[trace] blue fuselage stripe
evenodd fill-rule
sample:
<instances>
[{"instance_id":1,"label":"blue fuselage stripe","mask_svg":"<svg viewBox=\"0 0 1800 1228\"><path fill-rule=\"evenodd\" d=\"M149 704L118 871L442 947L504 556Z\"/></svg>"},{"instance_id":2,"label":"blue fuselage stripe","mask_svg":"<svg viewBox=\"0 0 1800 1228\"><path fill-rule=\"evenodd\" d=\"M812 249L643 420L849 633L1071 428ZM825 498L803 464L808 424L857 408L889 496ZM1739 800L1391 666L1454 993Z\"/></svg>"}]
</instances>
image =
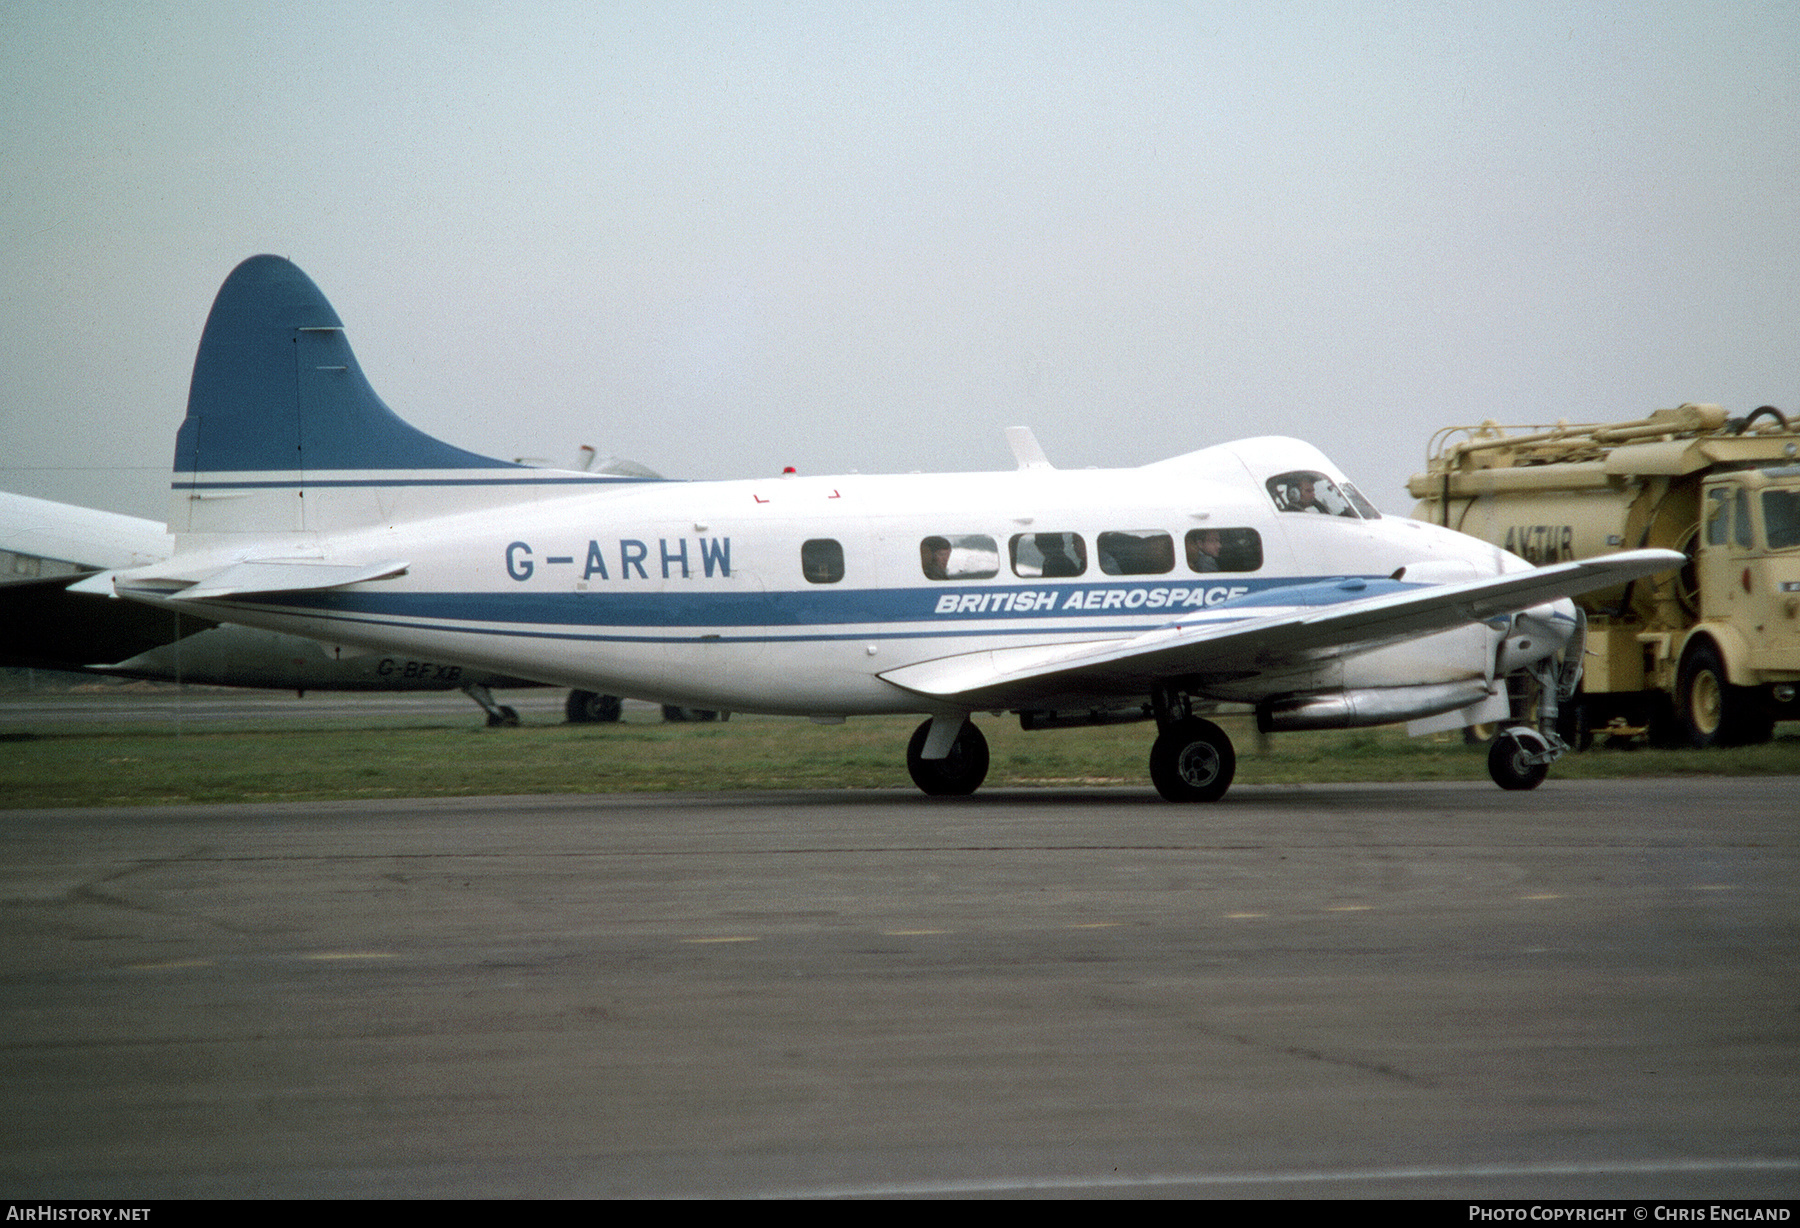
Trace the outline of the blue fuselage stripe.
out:
<instances>
[{"instance_id":1,"label":"blue fuselage stripe","mask_svg":"<svg viewBox=\"0 0 1800 1228\"><path fill-rule=\"evenodd\" d=\"M742 642L870 638L926 638L969 634L974 623L983 635L1086 634L1148 629L1147 616L1166 624L1259 616L1277 608L1321 607L1416 587L1383 579L1305 578L1259 579L1232 577L1230 584L1167 583L1016 585L759 592L649 591L390 593L366 590L259 595L250 603L265 611L329 620L498 634L605 640L692 640L694 634L650 635L659 632L740 627L741 634L708 636Z\"/></svg>"}]
</instances>

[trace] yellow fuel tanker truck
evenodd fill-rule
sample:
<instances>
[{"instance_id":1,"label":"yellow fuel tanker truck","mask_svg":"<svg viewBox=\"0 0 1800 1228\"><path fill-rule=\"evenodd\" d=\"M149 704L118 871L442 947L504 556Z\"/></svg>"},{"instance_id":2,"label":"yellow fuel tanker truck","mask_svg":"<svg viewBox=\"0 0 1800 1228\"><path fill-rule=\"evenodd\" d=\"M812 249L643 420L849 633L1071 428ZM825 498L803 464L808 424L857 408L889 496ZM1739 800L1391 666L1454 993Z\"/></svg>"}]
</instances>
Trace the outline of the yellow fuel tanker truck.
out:
<instances>
[{"instance_id":1,"label":"yellow fuel tanker truck","mask_svg":"<svg viewBox=\"0 0 1800 1228\"><path fill-rule=\"evenodd\" d=\"M1541 565L1647 546L1683 551L1689 560L1683 568L1578 599L1588 619L1585 669L1579 693L1562 708L1563 737L1580 747L1595 733L1619 739L1646 733L1654 742L1702 747L1769 740L1775 720L1800 720L1800 429L1771 405L1734 419L1717 405L1686 404L1636 420L1609 424L1447 427L1431 438L1427 470L1409 479L1415 518L1461 530Z\"/></svg>"}]
</instances>

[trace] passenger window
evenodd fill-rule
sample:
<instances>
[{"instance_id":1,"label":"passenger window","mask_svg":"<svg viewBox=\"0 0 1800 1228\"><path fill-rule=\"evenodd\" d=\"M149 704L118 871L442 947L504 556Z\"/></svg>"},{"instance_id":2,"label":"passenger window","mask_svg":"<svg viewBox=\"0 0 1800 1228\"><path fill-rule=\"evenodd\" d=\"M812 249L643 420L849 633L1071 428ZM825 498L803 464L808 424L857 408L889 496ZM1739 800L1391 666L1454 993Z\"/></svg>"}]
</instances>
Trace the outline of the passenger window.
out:
<instances>
[{"instance_id":1,"label":"passenger window","mask_svg":"<svg viewBox=\"0 0 1800 1228\"><path fill-rule=\"evenodd\" d=\"M1763 515L1768 548L1778 550L1800 546L1800 491L1766 490L1762 497Z\"/></svg>"},{"instance_id":2,"label":"passenger window","mask_svg":"<svg viewBox=\"0 0 1800 1228\"><path fill-rule=\"evenodd\" d=\"M1029 578L1064 578L1082 575L1086 571L1087 561L1085 543L1080 535L1072 533L1035 533L1014 535L1009 541L1011 568L1017 576Z\"/></svg>"},{"instance_id":3,"label":"passenger window","mask_svg":"<svg viewBox=\"0 0 1800 1228\"><path fill-rule=\"evenodd\" d=\"M1269 479L1266 486L1278 510L1283 512L1314 513L1351 518L1357 518L1358 513L1351 501L1325 474L1314 471L1292 471Z\"/></svg>"},{"instance_id":4,"label":"passenger window","mask_svg":"<svg viewBox=\"0 0 1800 1228\"><path fill-rule=\"evenodd\" d=\"M1109 575L1165 574L1174 568L1174 555L1172 539L1168 533L1159 531L1114 531L1100 534L1096 540L1101 570Z\"/></svg>"},{"instance_id":5,"label":"passenger window","mask_svg":"<svg viewBox=\"0 0 1800 1228\"><path fill-rule=\"evenodd\" d=\"M920 548L921 564L925 577L934 580L958 580L991 578L999 573L999 553L995 539L986 535L935 535L922 540Z\"/></svg>"},{"instance_id":6,"label":"passenger window","mask_svg":"<svg viewBox=\"0 0 1800 1228\"><path fill-rule=\"evenodd\" d=\"M808 582L816 584L829 584L841 581L845 572L843 551L840 543L833 539L811 539L804 542L801 548L801 559L803 574Z\"/></svg>"},{"instance_id":7,"label":"passenger window","mask_svg":"<svg viewBox=\"0 0 1800 1228\"><path fill-rule=\"evenodd\" d=\"M1185 551L1189 569L1197 573L1256 571L1262 566L1263 556L1260 536L1256 530L1247 528L1205 529L1190 530L1185 536Z\"/></svg>"}]
</instances>

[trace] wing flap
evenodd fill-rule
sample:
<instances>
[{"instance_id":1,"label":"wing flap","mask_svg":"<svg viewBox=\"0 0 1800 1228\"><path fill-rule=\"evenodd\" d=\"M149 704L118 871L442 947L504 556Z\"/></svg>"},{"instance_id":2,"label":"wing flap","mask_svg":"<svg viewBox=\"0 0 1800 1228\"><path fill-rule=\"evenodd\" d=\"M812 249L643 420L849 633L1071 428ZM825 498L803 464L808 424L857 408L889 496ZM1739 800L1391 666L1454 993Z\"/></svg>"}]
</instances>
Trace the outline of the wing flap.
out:
<instances>
[{"instance_id":1,"label":"wing flap","mask_svg":"<svg viewBox=\"0 0 1800 1228\"><path fill-rule=\"evenodd\" d=\"M1134 637L1055 646L990 650L918 663L882 673L884 680L921 694L983 706L1065 689L1142 695L1159 679L1195 674L1220 674L1267 670L1433 634L1681 566L1686 558L1673 550L1641 550L1470 581L1413 589L1278 615L1165 626Z\"/></svg>"}]
</instances>

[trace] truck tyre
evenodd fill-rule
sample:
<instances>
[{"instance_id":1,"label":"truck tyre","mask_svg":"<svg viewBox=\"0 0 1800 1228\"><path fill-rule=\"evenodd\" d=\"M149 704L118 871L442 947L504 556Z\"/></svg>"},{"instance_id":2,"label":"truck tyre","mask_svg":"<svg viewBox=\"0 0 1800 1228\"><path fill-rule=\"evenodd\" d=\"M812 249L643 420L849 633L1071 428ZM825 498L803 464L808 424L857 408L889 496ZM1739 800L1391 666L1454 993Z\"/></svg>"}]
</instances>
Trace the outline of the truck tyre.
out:
<instances>
[{"instance_id":1,"label":"truck tyre","mask_svg":"<svg viewBox=\"0 0 1800 1228\"><path fill-rule=\"evenodd\" d=\"M1716 649L1707 640L1698 640L1684 657L1678 677L1677 714L1689 745L1695 748L1706 748L1727 743L1729 686L1723 664Z\"/></svg>"},{"instance_id":2,"label":"truck tyre","mask_svg":"<svg viewBox=\"0 0 1800 1228\"><path fill-rule=\"evenodd\" d=\"M1699 640L1690 648L1682 663L1678 681L1678 713L1689 745L1698 748L1750 744L1769 740L1773 730L1773 715L1766 693L1758 688L1735 687L1729 683L1721 656L1710 641Z\"/></svg>"}]
</instances>

